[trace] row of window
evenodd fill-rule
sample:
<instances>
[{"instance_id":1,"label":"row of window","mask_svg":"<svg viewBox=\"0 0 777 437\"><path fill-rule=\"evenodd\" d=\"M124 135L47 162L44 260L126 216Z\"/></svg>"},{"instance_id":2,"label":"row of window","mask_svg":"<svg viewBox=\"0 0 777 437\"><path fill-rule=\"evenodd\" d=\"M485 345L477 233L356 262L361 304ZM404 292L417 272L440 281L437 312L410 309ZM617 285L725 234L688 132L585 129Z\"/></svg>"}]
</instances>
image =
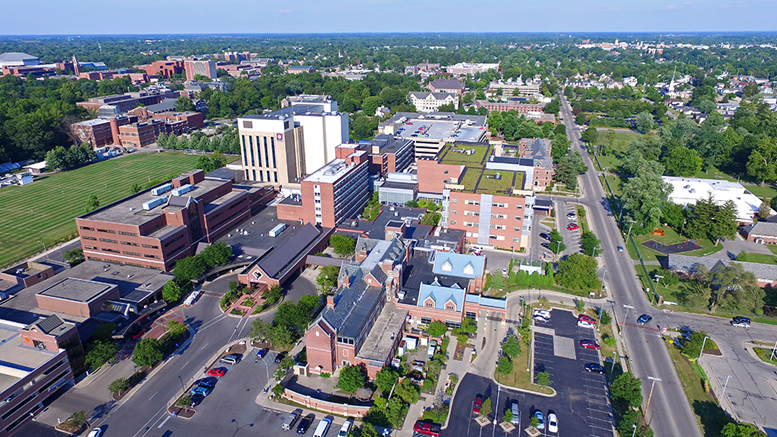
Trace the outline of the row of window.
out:
<instances>
[{"instance_id":1,"label":"row of window","mask_svg":"<svg viewBox=\"0 0 777 437\"><path fill-rule=\"evenodd\" d=\"M508 204L504 203L494 202L493 204L492 202L492 207L497 208L507 208ZM479 201L471 200L465 200L464 204L468 205L479 206L480 202ZM523 209L523 205L517 203L516 208L517 209ZM451 199L451 203L457 203L457 199L453 198L455 199Z\"/></svg>"}]
</instances>

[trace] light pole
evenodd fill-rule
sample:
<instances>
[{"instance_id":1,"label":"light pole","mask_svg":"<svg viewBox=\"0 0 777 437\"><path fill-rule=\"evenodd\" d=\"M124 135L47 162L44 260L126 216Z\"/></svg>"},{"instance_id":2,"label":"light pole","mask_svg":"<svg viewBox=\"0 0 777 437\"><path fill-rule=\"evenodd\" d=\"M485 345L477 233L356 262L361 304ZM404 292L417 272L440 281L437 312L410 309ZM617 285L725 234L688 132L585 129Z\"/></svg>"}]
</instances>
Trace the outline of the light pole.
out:
<instances>
[{"instance_id":1,"label":"light pole","mask_svg":"<svg viewBox=\"0 0 777 437\"><path fill-rule=\"evenodd\" d=\"M605 282L606 274L607 270L605 269L603 273L602 282L600 293L601 295L601 291L604 291L605 287Z\"/></svg>"},{"instance_id":2,"label":"light pole","mask_svg":"<svg viewBox=\"0 0 777 437\"><path fill-rule=\"evenodd\" d=\"M559 255L560 253L560 246L561 240L557 241L557 248L556 255Z\"/></svg>"},{"instance_id":3,"label":"light pole","mask_svg":"<svg viewBox=\"0 0 777 437\"><path fill-rule=\"evenodd\" d=\"M775 349L777 349L777 342L776 340L772 353L770 357L770 361L772 361L774 358L775 353Z\"/></svg>"},{"instance_id":4,"label":"light pole","mask_svg":"<svg viewBox=\"0 0 777 437\"><path fill-rule=\"evenodd\" d=\"M728 382L731 377L731 375L728 375L721 395L721 400L724 397Z\"/></svg>"},{"instance_id":5,"label":"light pole","mask_svg":"<svg viewBox=\"0 0 777 437\"><path fill-rule=\"evenodd\" d=\"M637 429L637 426L634 424L632 424L633 428L633 432L632 437L634 437Z\"/></svg>"},{"instance_id":6,"label":"light pole","mask_svg":"<svg viewBox=\"0 0 777 437\"><path fill-rule=\"evenodd\" d=\"M661 379L656 377L648 376L648 379L653 381L651 385L651 388L649 396L644 413L643 414L643 420L644 422L650 403L655 383L655 382L659 381L660 383Z\"/></svg>"},{"instance_id":7,"label":"light pole","mask_svg":"<svg viewBox=\"0 0 777 437\"><path fill-rule=\"evenodd\" d=\"M703 342L702 347L700 351L699 356L697 359L698 362L701 359L706 341L709 337L707 336L705 336L703 340Z\"/></svg>"},{"instance_id":8,"label":"light pole","mask_svg":"<svg viewBox=\"0 0 777 437\"><path fill-rule=\"evenodd\" d=\"M629 310L634 308L633 306L624 304L623 307L626 308L624 319L621 324L624 325L627 319L627 317Z\"/></svg>"},{"instance_id":9,"label":"light pole","mask_svg":"<svg viewBox=\"0 0 777 437\"><path fill-rule=\"evenodd\" d=\"M498 422L498 412L500 408L499 405L499 399L500 395L501 387L500 385L497 386L498 390L497 393L496 408L494 416L494 427L492 431L492 437L495 433L495 429Z\"/></svg>"},{"instance_id":10,"label":"light pole","mask_svg":"<svg viewBox=\"0 0 777 437\"><path fill-rule=\"evenodd\" d=\"M629 230L627 234L627 239L626 237L625 243L628 244L628 241L630 237L630 233L632 229L632 227L634 223L634 221L630 221L630 225Z\"/></svg>"},{"instance_id":11,"label":"light pole","mask_svg":"<svg viewBox=\"0 0 777 437\"><path fill-rule=\"evenodd\" d=\"M614 373L614 369L615 359L617 353L617 349L616 351L613 351L613 359L611 367L610 382L613 380Z\"/></svg>"},{"instance_id":12,"label":"light pole","mask_svg":"<svg viewBox=\"0 0 777 437\"><path fill-rule=\"evenodd\" d=\"M182 380L182 377L179 375L178 377L182 385L182 390L185 394L185 386Z\"/></svg>"},{"instance_id":13,"label":"light pole","mask_svg":"<svg viewBox=\"0 0 777 437\"><path fill-rule=\"evenodd\" d=\"M42 244L44 248L44 252L46 252L46 260L49 260L49 254L47 253L47 249L44 243L39 240L36 241Z\"/></svg>"}]
</instances>

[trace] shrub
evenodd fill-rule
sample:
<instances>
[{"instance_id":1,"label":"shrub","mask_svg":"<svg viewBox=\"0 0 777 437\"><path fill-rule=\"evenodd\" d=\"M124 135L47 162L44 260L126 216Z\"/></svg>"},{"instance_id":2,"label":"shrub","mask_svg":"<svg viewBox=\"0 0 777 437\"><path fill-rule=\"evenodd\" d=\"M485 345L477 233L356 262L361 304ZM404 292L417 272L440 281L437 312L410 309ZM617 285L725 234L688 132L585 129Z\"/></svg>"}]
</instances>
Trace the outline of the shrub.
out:
<instances>
[{"instance_id":1,"label":"shrub","mask_svg":"<svg viewBox=\"0 0 777 437\"><path fill-rule=\"evenodd\" d=\"M551 384L549 374L547 371L543 371L536 374L536 383L542 387L549 387Z\"/></svg>"},{"instance_id":2,"label":"shrub","mask_svg":"<svg viewBox=\"0 0 777 437\"><path fill-rule=\"evenodd\" d=\"M192 396L190 395L186 395L179 398L176 402L176 406L183 407L188 407L192 402Z\"/></svg>"},{"instance_id":3,"label":"shrub","mask_svg":"<svg viewBox=\"0 0 777 437\"><path fill-rule=\"evenodd\" d=\"M272 392L274 397L278 397L282 396L284 392L284 388L282 384L278 383L280 384L276 384L272 389Z\"/></svg>"},{"instance_id":4,"label":"shrub","mask_svg":"<svg viewBox=\"0 0 777 437\"><path fill-rule=\"evenodd\" d=\"M499 358L497 366L497 371L504 375L509 375L513 370L513 364L507 356L503 356Z\"/></svg>"},{"instance_id":5,"label":"shrub","mask_svg":"<svg viewBox=\"0 0 777 437\"><path fill-rule=\"evenodd\" d=\"M161 343L157 339L148 337L141 340L135 347L132 357L132 361L139 366L144 366L151 367L158 361L162 359L163 355Z\"/></svg>"},{"instance_id":6,"label":"shrub","mask_svg":"<svg viewBox=\"0 0 777 437\"><path fill-rule=\"evenodd\" d=\"M607 346L614 347L616 344L616 339L613 337L606 334L603 337L603 341Z\"/></svg>"},{"instance_id":7,"label":"shrub","mask_svg":"<svg viewBox=\"0 0 777 437\"><path fill-rule=\"evenodd\" d=\"M119 378L109 383L108 389L111 394L117 394L126 391L130 386L129 380L125 378Z\"/></svg>"},{"instance_id":8,"label":"shrub","mask_svg":"<svg viewBox=\"0 0 777 437\"><path fill-rule=\"evenodd\" d=\"M427 329L427 333L432 337L440 337L446 333L447 333L448 327L443 323L439 321L434 321L428 325Z\"/></svg>"}]
</instances>

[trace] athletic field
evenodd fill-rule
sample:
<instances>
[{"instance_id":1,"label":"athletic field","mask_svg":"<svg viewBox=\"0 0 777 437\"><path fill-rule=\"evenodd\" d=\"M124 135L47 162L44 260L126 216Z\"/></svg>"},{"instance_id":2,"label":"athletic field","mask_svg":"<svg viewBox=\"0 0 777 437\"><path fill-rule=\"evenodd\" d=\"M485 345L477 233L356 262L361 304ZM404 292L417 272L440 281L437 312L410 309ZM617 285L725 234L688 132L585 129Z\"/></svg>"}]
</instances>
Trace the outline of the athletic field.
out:
<instances>
[{"instance_id":1,"label":"athletic field","mask_svg":"<svg viewBox=\"0 0 777 437\"><path fill-rule=\"evenodd\" d=\"M39 240L48 248L77 236L75 218L85 213L87 198L93 194L97 196L101 206L106 205L129 195L133 183L144 185L150 181L167 177L172 173L179 173L193 169L199 157L176 152L134 154L88 165L81 168L40 178L25 186L11 186L0 189L0 266L6 266L44 250Z\"/></svg>"}]
</instances>

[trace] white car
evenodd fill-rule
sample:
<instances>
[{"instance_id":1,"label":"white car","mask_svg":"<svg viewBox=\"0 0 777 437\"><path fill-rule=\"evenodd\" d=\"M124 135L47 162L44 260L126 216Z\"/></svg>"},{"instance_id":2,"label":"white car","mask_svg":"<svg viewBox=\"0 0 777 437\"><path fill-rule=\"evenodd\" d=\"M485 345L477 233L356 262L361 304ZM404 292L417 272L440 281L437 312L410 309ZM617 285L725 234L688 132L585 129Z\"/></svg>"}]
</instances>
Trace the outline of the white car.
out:
<instances>
[{"instance_id":1,"label":"white car","mask_svg":"<svg viewBox=\"0 0 777 437\"><path fill-rule=\"evenodd\" d=\"M594 324L591 323L584 320L579 320L577 324L578 327L587 328L594 328Z\"/></svg>"},{"instance_id":2,"label":"white car","mask_svg":"<svg viewBox=\"0 0 777 437\"><path fill-rule=\"evenodd\" d=\"M87 437L100 437L102 434L102 429L100 428L96 428L91 431L90 432Z\"/></svg>"},{"instance_id":3,"label":"white car","mask_svg":"<svg viewBox=\"0 0 777 437\"><path fill-rule=\"evenodd\" d=\"M347 437L350 430L353 424L353 422L351 419L347 419L343 424L338 434L337 433L337 437Z\"/></svg>"},{"instance_id":4,"label":"white car","mask_svg":"<svg viewBox=\"0 0 777 437\"><path fill-rule=\"evenodd\" d=\"M549 413L547 417L548 425L548 432L553 433L558 433L558 424L557 417L554 413L550 412Z\"/></svg>"},{"instance_id":5,"label":"white car","mask_svg":"<svg viewBox=\"0 0 777 437\"><path fill-rule=\"evenodd\" d=\"M552 318L551 317L550 311L547 310L535 309L533 313L533 316L539 316L548 319Z\"/></svg>"}]
</instances>

